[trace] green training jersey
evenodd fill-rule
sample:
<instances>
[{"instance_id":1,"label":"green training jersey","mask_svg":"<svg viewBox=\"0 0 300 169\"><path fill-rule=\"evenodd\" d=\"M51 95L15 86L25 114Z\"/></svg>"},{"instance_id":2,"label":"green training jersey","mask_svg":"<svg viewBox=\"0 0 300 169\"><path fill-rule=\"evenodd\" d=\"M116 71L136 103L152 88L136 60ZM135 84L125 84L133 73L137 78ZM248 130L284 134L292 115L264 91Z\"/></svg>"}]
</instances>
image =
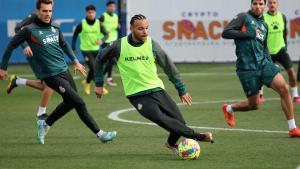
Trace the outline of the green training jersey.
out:
<instances>
[{"instance_id":1,"label":"green training jersey","mask_svg":"<svg viewBox=\"0 0 300 169\"><path fill-rule=\"evenodd\" d=\"M69 45L65 40L61 31L57 25L51 24L41 23L43 22L36 18L34 22L29 25L25 26L22 30L13 37L8 46L3 56L2 60L1 69L6 70L8 63L9 59L11 56L13 49L17 48L20 44L26 41L32 50L34 59L40 64L41 70L39 77L42 79L59 74L68 70L68 66L64 57L64 51L72 61L77 60Z\"/></svg>"},{"instance_id":2,"label":"green training jersey","mask_svg":"<svg viewBox=\"0 0 300 169\"><path fill-rule=\"evenodd\" d=\"M268 28L261 15L260 17L254 15L250 10L249 12L245 13L241 13L234 18L228 25L225 29L222 34L223 38L228 39L234 39L236 47L236 53L237 59L236 64L237 70L243 70L256 69L260 67L263 63L269 59L265 51L267 39Z\"/></svg>"},{"instance_id":3,"label":"green training jersey","mask_svg":"<svg viewBox=\"0 0 300 169\"><path fill-rule=\"evenodd\" d=\"M86 20L87 19L83 19L82 22L82 30L80 34L79 33L80 41L80 50L85 51L95 51L99 50L100 47L99 46L97 43L97 41L99 41L101 37L100 23L98 19L96 19L94 24L93 25L89 25Z\"/></svg>"},{"instance_id":4,"label":"green training jersey","mask_svg":"<svg viewBox=\"0 0 300 169\"><path fill-rule=\"evenodd\" d=\"M148 37L146 41L142 46L138 47L131 46L128 42L127 37L123 37L121 40L121 48L120 57L117 63L120 73L124 88L125 94L127 96L132 95L139 92L149 90L149 89L160 88L164 89L163 82L159 78L157 74L157 69L153 52L152 45L152 40Z\"/></svg>"},{"instance_id":5,"label":"green training jersey","mask_svg":"<svg viewBox=\"0 0 300 169\"><path fill-rule=\"evenodd\" d=\"M111 15L106 12L104 14L103 12L104 20L103 25L106 30L108 33L109 34L108 39L106 39L105 43L109 43L118 39L118 16L115 14Z\"/></svg>"},{"instance_id":6,"label":"green training jersey","mask_svg":"<svg viewBox=\"0 0 300 169\"><path fill-rule=\"evenodd\" d=\"M268 13L264 13L264 19L268 26L268 44L267 42L268 49L270 54L273 55L277 54L282 48L286 46L284 38L285 34L284 36L285 25L282 13L280 12L278 12L274 15L272 15Z\"/></svg>"}]
</instances>

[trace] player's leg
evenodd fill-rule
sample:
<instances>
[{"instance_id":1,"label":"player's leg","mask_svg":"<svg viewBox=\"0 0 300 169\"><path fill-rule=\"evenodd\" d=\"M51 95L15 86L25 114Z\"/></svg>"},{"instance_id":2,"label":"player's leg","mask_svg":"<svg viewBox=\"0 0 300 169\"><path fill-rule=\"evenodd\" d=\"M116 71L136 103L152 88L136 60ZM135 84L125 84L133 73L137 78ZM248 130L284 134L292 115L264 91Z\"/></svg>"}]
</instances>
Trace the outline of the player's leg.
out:
<instances>
[{"instance_id":1,"label":"player's leg","mask_svg":"<svg viewBox=\"0 0 300 169\"><path fill-rule=\"evenodd\" d=\"M273 63L269 62L267 62L262 68L261 75L260 79L262 83L276 91L280 96L282 109L285 114L288 124L290 130L289 135L292 137L299 137L300 135L300 131L296 126L294 116L294 110L292 101L288 86L282 75L280 74L278 69Z\"/></svg>"},{"instance_id":2,"label":"player's leg","mask_svg":"<svg viewBox=\"0 0 300 169\"><path fill-rule=\"evenodd\" d=\"M295 121L294 114L294 110L293 106L292 101L288 87L282 75L281 74L277 74L274 78L271 84L272 89L273 89L279 94L281 99L281 103L282 109L285 114L287 121L288 119L289 131L290 129L289 134L292 137L300 137L300 131L297 127Z\"/></svg>"},{"instance_id":3,"label":"player's leg","mask_svg":"<svg viewBox=\"0 0 300 169\"><path fill-rule=\"evenodd\" d=\"M13 75L10 77L10 81L8 85L6 90L9 95L13 90L15 88L19 86L28 86L34 88L34 89L43 90L44 88L43 84L38 80L31 80L23 78L21 78L15 75Z\"/></svg>"},{"instance_id":4,"label":"player's leg","mask_svg":"<svg viewBox=\"0 0 300 169\"><path fill-rule=\"evenodd\" d=\"M258 72L257 70L252 70L248 71L237 71L237 74L239 78L245 94L247 98L247 100L243 101L233 104L225 104L221 107L228 125L233 126L235 126L234 113L234 112L239 111L246 111L257 110L259 107L260 102L259 101L259 90L260 90L262 86L257 76Z\"/></svg>"},{"instance_id":5,"label":"player's leg","mask_svg":"<svg viewBox=\"0 0 300 169\"><path fill-rule=\"evenodd\" d=\"M112 87L117 86L117 83L114 82L112 76L113 67L115 63L115 59L113 58L111 59L109 59L104 70L105 73L107 73L107 85Z\"/></svg>"},{"instance_id":6,"label":"player's leg","mask_svg":"<svg viewBox=\"0 0 300 169\"><path fill-rule=\"evenodd\" d=\"M107 74L107 85L112 87L117 86L117 83L114 82L112 78L112 74L113 66L116 62L116 59L110 59L106 62L103 73L104 75ZM101 47L101 49L103 49L109 45L109 43L104 43Z\"/></svg>"},{"instance_id":7,"label":"player's leg","mask_svg":"<svg viewBox=\"0 0 300 169\"><path fill-rule=\"evenodd\" d=\"M47 118L46 109L49 102L51 98L54 91L49 87L47 85L45 82L42 82L44 86L44 90L42 92L39 108L38 107L37 115L38 119L45 119Z\"/></svg>"},{"instance_id":8,"label":"player's leg","mask_svg":"<svg viewBox=\"0 0 300 169\"><path fill-rule=\"evenodd\" d=\"M161 96L164 96L159 93L161 92L156 92L146 95L130 97L129 99L131 103L137 110L141 115L153 122L157 124L171 133L176 133L177 135L173 137L175 137L182 136L200 141L212 141L210 140L205 140L207 139L205 134L198 133L196 132L192 129L186 126L183 120L179 120L169 115L162 111L161 102L164 99L168 99Z\"/></svg>"},{"instance_id":9,"label":"player's leg","mask_svg":"<svg viewBox=\"0 0 300 169\"><path fill-rule=\"evenodd\" d=\"M47 119L45 124L49 125L50 127L56 121L68 112L74 107L76 111L80 118L84 123L91 131L97 135L102 142L105 142L113 140L116 136L116 132L105 132L102 130L100 130L97 124L93 118L88 112L85 103L82 99L77 93L77 91L74 80L73 79L69 72L65 72L53 77L46 78L45 81L49 87L50 87L61 95L63 99L63 103L60 104L56 109Z\"/></svg>"},{"instance_id":10,"label":"player's leg","mask_svg":"<svg viewBox=\"0 0 300 169\"><path fill-rule=\"evenodd\" d=\"M176 104L168 94L163 90L164 91L159 92L157 97L160 98L160 103L159 101L161 111L168 116L172 118L176 119L182 123L182 124L186 125L186 123L177 105ZM179 133L175 132L170 132L170 133L167 140L166 145L169 149L170 146L173 147L175 146L177 142L181 135ZM212 135L209 131L208 133L204 133L206 136L204 140L207 141L212 141Z\"/></svg>"},{"instance_id":11,"label":"player's leg","mask_svg":"<svg viewBox=\"0 0 300 169\"><path fill-rule=\"evenodd\" d=\"M289 55L286 50L287 49L281 49L278 54L276 56L278 64L279 63L284 67L288 75L290 87L291 87L291 94L294 102L296 103L300 103L300 99L299 97L297 85L296 74L292 66L292 62Z\"/></svg>"},{"instance_id":12,"label":"player's leg","mask_svg":"<svg viewBox=\"0 0 300 169\"><path fill-rule=\"evenodd\" d=\"M84 58L84 60L89 69L88 74L86 79L82 81L82 83L85 93L89 95L90 93L90 83L92 79L93 81L94 74L93 76L94 66L92 60L91 62L92 57L93 57L91 52L89 51L82 51L82 54Z\"/></svg>"},{"instance_id":13,"label":"player's leg","mask_svg":"<svg viewBox=\"0 0 300 169\"><path fill-rule=\"evenodd\" d=\"M91 90L91 81L94 80L95 64L96 61L95 60L98 53L98 51L82 51L82 53L84 57L85 62L89 69L88 74L86 79L82 81L82 84L84 88L85 93L89 95ZM108 94L108 90L104 88L104 95Z\"/></svg>"}]
</instances>

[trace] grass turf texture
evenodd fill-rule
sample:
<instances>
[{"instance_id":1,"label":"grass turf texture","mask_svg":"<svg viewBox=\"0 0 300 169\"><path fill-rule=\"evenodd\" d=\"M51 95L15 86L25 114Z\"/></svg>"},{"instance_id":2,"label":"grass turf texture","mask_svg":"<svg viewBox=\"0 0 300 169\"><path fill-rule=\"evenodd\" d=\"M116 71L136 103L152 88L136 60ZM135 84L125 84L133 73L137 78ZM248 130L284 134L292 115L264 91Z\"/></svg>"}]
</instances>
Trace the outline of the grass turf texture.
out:
<instances>
[{"instance_id":1,"label":"grass turf texture","mask_svg":"<svg viewBox=\"0 0 300 169\"><path fill-rule=\"evenodd\" d=\"M5 91L8 81L0 81L0 120L0 168L14 168L31 169L40 168L63 169L96 169L103 168L107 169L128 168L132 169L139 168L153 168L157 169L164 168L229 168L259 168L263 169L274 168L295 169L300 163L300 138L289 138L287 133L262 133L233 131L211 130L215 138L215 144L205 143L200 142L201 154L198 160L192 161L179 160L163 145L169 133L156 126L132 124L108 120L107 115L116 110L132 107L129 102L124 96L120 79L117 75L114 79L120 86L113 88L108 88L110 93L99 100L92 94L88 96L84 94L81 84L81 79L76 80L78 91L85 101L89 111L104 130L118 130L118 135L116 140L108 144L101 144L87 127L82 123L74 110L55 123L46 137L45 145L39 145L36 139L35 116L41 93L30 88L18 87L8 96ZM232 100L245 98L238 79L235 74L234 65L228 64L187 64L177 66L180 71L194 102ZM287 123L281 109L279 100L264 102L258 111L236 113L237 128L264 130L288 131ZM223 128L231 128L226 125L221 108L222 103L211 103L209 104L195 104L191 107L185 106L179 106L188 125ZM9 72L22 76L32 74L29 66L9 66ZM176 91L165 75L161 76L170 95L176 102L180 101ZM120 115L124 119L148 122L135 111L131 111ZM50 113L61 100L59 94L54 94L46 111ZM265 97L270 98L278 98L277 94L265 87ZM295 105L296 119L300 127L300 105ZM189 77L183 73L199 73ZM201 129L195 129L199 131L208 131ZM214 73L209 76L205 73Z\"/></svg>"}]
</instances>

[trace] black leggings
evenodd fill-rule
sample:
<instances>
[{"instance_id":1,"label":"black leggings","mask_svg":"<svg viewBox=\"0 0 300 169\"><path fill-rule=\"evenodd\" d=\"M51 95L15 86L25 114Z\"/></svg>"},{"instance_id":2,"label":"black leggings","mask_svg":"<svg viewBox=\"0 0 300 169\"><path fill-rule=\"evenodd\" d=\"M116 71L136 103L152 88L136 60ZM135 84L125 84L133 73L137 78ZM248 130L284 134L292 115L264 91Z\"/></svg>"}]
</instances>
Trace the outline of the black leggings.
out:
<instances>
[{"instance_id":1,"label":"black leggings","mask_svg":"<svg viewBox=\"0 0 300 169\"><path fill-rule=\"evenodd\" d=\"M82 54L84 58L85 63L88 65L89 70L86 80L87 83L89 83L96 78L94 78L95 66L95 59L98 53L98 51L82 51Z\"/></svg>"},{"instance_id":2,"label":"black leggings","mask_svg":"<svg viewBox=\"0 0 300 169\"><path fill-rule=\"evenodd\" d=\"M106 62L103 74L105 75L107 72L107 78L111 78L112 76L113 67L116 62L117 62L115 58L116 57L112 58L111 58ZM109 43L105 43L100 47L104 48L109 45Z\"/></svg>"},{"instance_id":3,"label":"black leggings","mask_svg":"<svg viewBox=\"0 0 300 169\"><path fill-rule=\"evenodd\" d=\"M131 103L137 110L141 115L165 129L170 132L168 139L168 144L175 145L181 135L188 138L199 140L200 141L204 139L202 134L196 132L192 129L186 126L185 122L177 105L164 90L140 96L127 97Z\"/></svg>"},{"instance_id":4,"label":"black leggings","mask_svg":"<svg viewBox=\"0 0 300 169\"><path fill-rule=\"evenodd\" d=\"M64 72L57 75L49 77L45 79L44 80L48 86L54 90L62 96L63 100L49 116L46 121L46 123L50 126L52 126L55 122L66 114L75 107L75 109L80 118L90 130L95 133L95 134L99 132L99 128L97 124L90 114L88 112L85 103L82 99L77 93L77 91L75 83L72 77L69 72Z\"/></svg>"}]
</instances>

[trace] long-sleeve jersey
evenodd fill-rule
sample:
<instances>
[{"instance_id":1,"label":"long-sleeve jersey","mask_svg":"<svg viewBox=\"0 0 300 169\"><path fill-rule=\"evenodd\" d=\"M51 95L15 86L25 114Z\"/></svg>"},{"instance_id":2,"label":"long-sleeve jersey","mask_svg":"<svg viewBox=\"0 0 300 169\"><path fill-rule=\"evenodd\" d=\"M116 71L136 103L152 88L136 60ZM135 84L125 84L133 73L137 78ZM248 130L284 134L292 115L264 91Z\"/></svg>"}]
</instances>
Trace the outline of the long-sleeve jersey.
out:
<instances>
[{"instance_id":1,"label":"long-sleeve jersey","mask_svg":"<svg viewBox=\"0 0 300 169\"><path fill-rule=\"evenodd\" d=\"M65 52L67 55L73 62L77 59L71 49L70 45L66 42L60 29L58 26L52 23L47 24L43 22L36 17L35 16L34 22L22 28L20 32L19 32L12 38L5 51L2 58L1 69L6 70L8 65L8 62L12 54L12 51L16 48L22 43L26 41L31 48L33 52L33 56L37 61L40 65L41 69L41 73L40 77L43 79L47 77L56 75L62 72L67 71L68 67L63 53Z\"/></svg>"},{"instance_id":2,"label":"long-sleeve jersey","mask_svg":"<svg viewBox=\"0 0 300 169\"><path fill-rule=\"evenodd\" d=\"M160 46L158 43L152 40L152 48L154 56L155 61L158 65L162 67L164 71L167 75L170 81L174 84L176 89L177 89L180 96L184 95L186 93L185 86L175 65L174 64L165 52ZM103 86L103 71L104 63L108 60L114 58L119 59L121 51L121 39L119 39L108 46L98 54L96 61L95 83L97 87L99 87ZM137 43L133 42L131 34L127 36L128 42L131 45L135 47L139 47L140 46L144 44L142 43ZM138 95L142 95L146 93L150 93L156 90L147 90L142 92L138 93ZM152 75L155 76L157 75ZM131 96L126 96L129 97Z\"/></svg>"},{"instance_id":3,"label":"long-sleeve jersey","mask_svg":"<svg viewBox=\"0 0 300 169\"><path fill-rule=\"evenodd\" d=\"M24 19L19 23L17 24L14 30L16 34L17 33L20 32L22 28L23 27L30 24L34 22L34 18L35 19L37 15L34 13L29 14L25 19ZM26 48L28 45L28 44L26 41L21 44L22 48Z\"/></svg>"},{"instance_id":4,"label":"long-sleeve jersey","mask_svg":"<svg viewBox=\"0 0 300 169\"><path fill-rule=\"evenodd\" d=\"M268 28L266 23L264 22L263 17L258 17L254 15L250 10L249 12L245 13L241 13L236 16L228 25L224 30L221 36L226 39L234 39L236 46L236 53L237 59L236 64L237 70L253 69L257 69L260 64L264 62L266 58L270 59L269 55L267 51L267 38Z\"/></svg>"},{"instance_id":5,"label":"long-sleeve jersey","mask_svg":"<svg viewBox=\"0 0 300 169\"><path fill-rule=\"evenodd\" d=\"M73 50L77 49L76 48L76 42L79 34L81 33L82 29L82 23L79 23L76 27L74 32L73 35L72 39L72 43L71 45ZM103 42L105 42L105 41L108 37L109 35L105 28L104 29L103 23L100 22L100 32L105 36L102 39ZM93 25L95 22L95 20L90 20L86 18L87 22L89 25Z\"/></svg>"}]
</instances>

